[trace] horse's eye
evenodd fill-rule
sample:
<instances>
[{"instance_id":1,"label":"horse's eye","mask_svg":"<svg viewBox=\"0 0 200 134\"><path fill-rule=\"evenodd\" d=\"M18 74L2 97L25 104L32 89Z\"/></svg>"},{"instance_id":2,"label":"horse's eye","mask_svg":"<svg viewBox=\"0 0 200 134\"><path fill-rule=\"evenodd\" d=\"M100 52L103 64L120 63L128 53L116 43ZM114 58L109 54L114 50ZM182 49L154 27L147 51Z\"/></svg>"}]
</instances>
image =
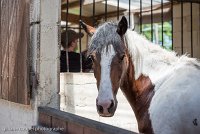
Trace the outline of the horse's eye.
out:
<instances>
[{"instance_id":1,"label":"horse's eye","mask_svg":"<svg viewBox=\"0 0 200 134\"><path fill-rule=\"evenodd\" d=\"M93 63L95 59L93 55L89 55L88 59L89 57L92 61Z\"/></svg>"}]
</instances>

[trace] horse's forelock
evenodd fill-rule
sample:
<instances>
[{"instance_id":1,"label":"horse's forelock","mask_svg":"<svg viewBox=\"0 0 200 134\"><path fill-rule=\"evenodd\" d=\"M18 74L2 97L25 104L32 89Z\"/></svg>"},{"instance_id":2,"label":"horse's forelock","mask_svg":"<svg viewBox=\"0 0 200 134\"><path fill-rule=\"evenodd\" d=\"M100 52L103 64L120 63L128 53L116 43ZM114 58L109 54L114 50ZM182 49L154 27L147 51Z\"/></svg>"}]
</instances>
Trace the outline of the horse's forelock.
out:
<instances>
[{"instance_id":1,"label":"horse's forelock","mask_svg":"<svg viewBox=\"0 0 200 134\"><path fill-rule=\"evenodd\" d=\"M113 45L114 48L116 52L120 52L123 51L122 39L121 39L120 35L116 32L117 28L117 24L115 23L107 22L109 23L106 23L100 26L96 31L92 37L91 40L89 48L89 53L91 53L95 51L96 52L100 53L104 48L110 46L108 45Z\"/></svg>"}]
</instances>

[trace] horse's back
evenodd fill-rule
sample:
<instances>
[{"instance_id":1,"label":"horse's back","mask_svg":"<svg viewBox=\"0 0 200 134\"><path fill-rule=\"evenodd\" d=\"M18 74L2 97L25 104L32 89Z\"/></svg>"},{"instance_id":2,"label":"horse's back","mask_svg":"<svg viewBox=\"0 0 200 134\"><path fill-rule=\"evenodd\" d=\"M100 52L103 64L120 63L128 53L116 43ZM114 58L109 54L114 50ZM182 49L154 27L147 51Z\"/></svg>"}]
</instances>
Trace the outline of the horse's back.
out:
<instances>
[{"instance_id":1,"label":"horse's back","mask_svg":"<svg viewBox=\"0 0 200 134\"><path fill-rule=\"evenodd\" d=\"M149 111L153 129L155 133L162 134L182 134L186 133L195 134L200 133L200 69L196 66L192 66L187 65L189 66L182 67L174 71L159 87L154 87L157 88L151 102Z\"/></svg>"}]
</instances>

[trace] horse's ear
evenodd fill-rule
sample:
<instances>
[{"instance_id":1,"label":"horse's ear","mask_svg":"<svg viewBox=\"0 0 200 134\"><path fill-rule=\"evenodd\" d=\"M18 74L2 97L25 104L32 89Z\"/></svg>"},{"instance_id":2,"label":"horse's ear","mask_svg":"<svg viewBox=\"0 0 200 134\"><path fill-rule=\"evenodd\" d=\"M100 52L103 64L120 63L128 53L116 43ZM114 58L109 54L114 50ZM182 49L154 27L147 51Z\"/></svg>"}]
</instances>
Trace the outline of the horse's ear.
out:
<instances>
[{"instance_id":1,"label":"horse's ear","mask_svg":"<svg viewBox=\"0 0 200 134\"><path fill-rule=\"evenodd\" d=\"M123 36L126 32L128 27L128 23L126 18L123 16L119 23L118 22L117 33L121 36Z\"/></svg>"},{"instance_id":2,"label":"horse's ear","mask_svg":"<svg viewBox=\"0 0 200 134\"><path fill-rule=\"evenodd\" d=\"M94 27L88 25L81 20L80 19L80 24L88 35L91 36L93 35L96 30Z\"/></svg>"}]
</instances>

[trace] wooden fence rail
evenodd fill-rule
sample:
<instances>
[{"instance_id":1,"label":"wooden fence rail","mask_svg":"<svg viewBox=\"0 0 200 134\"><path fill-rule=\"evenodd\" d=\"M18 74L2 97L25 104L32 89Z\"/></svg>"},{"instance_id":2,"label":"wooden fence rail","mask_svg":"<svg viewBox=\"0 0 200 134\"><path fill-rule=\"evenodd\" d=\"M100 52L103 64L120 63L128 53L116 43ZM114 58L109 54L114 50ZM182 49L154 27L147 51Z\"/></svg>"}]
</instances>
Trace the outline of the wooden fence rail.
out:
<instances>
[{"instance_id":1,"label":"wooden fence rail","mask_svg":"<svg viewBox=\"0 0 200 134\"><path fill-rule=\"evenodd\" d=\"M102 123L92 120L82 117L69 113L64 112L59 110L47 107L40 107L38 108L39 114L39 126L50 128L49 130L53 130L57 132L55 133L68 134L136 134L136 133L123 129L106 124Z\"/></svg>"}]
</instances>

